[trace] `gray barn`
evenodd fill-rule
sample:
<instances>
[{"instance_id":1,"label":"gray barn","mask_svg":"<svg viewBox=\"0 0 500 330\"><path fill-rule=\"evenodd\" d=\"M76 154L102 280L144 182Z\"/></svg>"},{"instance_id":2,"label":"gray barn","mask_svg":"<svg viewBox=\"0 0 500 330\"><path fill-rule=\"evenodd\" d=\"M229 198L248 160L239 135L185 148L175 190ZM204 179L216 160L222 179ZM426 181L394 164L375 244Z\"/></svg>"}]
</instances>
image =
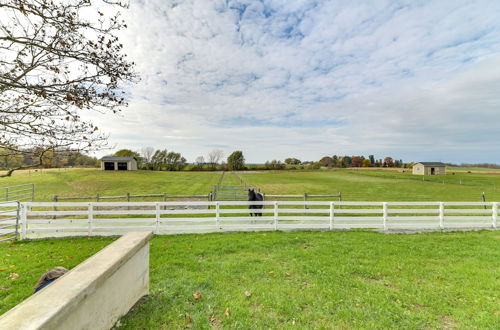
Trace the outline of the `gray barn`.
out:
<instances>
[{"instance_id":1,"label":"gray barn","mask_svg":"<svg viewBox=\"0 0 500 330\"><path fill-rule=\"evenodd\" d=\"M124 171L137 170L137 161L133 158L135 157L121 157L108 156L101 158L101 170L122 170Z\"/></svg>"},{"instance_id":2,"label":"gray barn","mask_svg":"<svg viewBox=\"0 0 500 330\"><path fill-rule=\"evenodd\" d=\"M413 172L411 172L415 175L445 175L446 173L446 166L444 163L438 162L419 162L413 165Z\"/></svg>"}]
</instances>

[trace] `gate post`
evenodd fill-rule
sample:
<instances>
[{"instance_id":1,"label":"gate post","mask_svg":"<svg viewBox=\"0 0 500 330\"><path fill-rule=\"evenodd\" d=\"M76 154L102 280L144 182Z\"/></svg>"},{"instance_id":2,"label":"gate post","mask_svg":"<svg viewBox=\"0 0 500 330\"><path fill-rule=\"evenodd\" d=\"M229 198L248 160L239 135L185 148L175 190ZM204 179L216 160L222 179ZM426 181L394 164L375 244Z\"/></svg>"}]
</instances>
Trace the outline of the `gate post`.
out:
<instances>
[{"instance_id":1,"label":"gate post","mask_svg":"<svg viewBox=\"0 0 500 330\"><path fill-rule=\"evenodd\" d=\"M16 211L16 216L15 233L15 240L18 240L18 236L19 232L18 230L19 226L20 214L20 202L18 201L15 203L17 204Z\"/></svg>"},{"instance_id":2,"label":"gate post","mask_svg":"<svg viewBox=\"0 0 500 330\"><path fill-rule=\"evenodd\" d=\"M20 204L20 217L21 231L20 240L22 240L26 239L27 225L27 217L28 203L24 203Z\"/></svg>"}]
</instances>

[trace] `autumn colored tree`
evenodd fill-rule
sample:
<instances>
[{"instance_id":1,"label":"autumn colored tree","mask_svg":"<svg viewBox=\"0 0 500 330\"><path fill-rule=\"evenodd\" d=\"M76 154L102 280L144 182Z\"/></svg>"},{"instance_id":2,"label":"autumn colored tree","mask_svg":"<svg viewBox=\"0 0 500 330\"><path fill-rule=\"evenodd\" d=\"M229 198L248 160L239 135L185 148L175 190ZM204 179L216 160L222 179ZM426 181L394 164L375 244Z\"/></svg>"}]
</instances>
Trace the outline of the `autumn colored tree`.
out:
<instances>
[{"instance_id":1,"label":"autumn colored tree","mask_svg":"<svg viewBox=\"0 0 500 330\"><path fill-rule=\"evenodd\" d=\"M363 159L362 161L362 165L360 166L365 167L371 167L372 163L371 163L370 159Z\"/></svg>"},{"instance_id":2,"label":"autumn colored tree","mask_svg":"<svg viewBox=\"0 0 500 330\"><path fill-rule=\"evenodd\" d=\"M392 158L391 157L388 157L384 158L384 164L388 167L394 167L394 162Z\"/></svg>"},{"instance_id":3,"label":"autumn colored tree","mask_svg":"<svg viewBox=\"0 0 500 330\"><path fill-rule=\"evenodd\" d=\"M359 156L353 156L351 159L351 167L361 167L362 165L363 158Z\"/></svg>"},{"instance_id":4,"label":"autumn colored tree","mask_svg":"<svg viewBox=\"0 0 500 330\"><path fill-rule=\"evenodd\" d=\"M324 157L322 157L319 161L319 163L323 166L327 166L329 167L333 165L333 161L332 157L326 156Z\"/></svg>"},{"instance_id":5,"label":"autumn colored tree","mask_svg":"<svg viewBox=\"0 0 500 330\"><path fill-rule=\"evenodd\" d=\"M106 143L106 137L89 121L84 120L80 114L85 111L118 112L126 103L121 87L126 83L135 81L137 77L133 69L133 63L127 60L116 33L126 26L117 10L127 7L118 0L68 0L64 1L42 0L10 0L0 2L0 148L9 151L12 156L31 152L30 158L36 160L30 166L25 165L9 168L1 177L10 176L16 169L41 165L44 158L59 150L87 151L102 148Z\"/></svg>"}]
</instances>

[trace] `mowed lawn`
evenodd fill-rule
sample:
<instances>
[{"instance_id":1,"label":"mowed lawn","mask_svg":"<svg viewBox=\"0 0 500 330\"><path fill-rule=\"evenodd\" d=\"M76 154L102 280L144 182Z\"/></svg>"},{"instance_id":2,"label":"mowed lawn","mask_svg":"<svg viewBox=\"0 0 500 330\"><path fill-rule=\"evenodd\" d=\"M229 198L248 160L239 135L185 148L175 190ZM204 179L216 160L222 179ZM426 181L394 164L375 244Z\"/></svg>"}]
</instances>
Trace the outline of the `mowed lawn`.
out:
<instances>
[{"instance_id":1,"label":"mowed lawn","mask_svg":"<svg viewBox=\"0 0 500 330\"><path fill-rule=\"evenodd\" d=\"M483 191L487 201L500 201L500 175L484 173L450 173L445 176L426 177L424 182L421 176L414 176L407 170L403 172L384 170L365 170L333 169L316 171L254 171L235 173L228 172L224 175L223 184L240 184L240 178L248 185L258 188L266 194L335 194L342 192L342 200L366 201L481 201ZM54 194L61 197L76 196L114 196L132 194L207 195L219 181L222 172L168 172L148 171L114 172L95 169L57 169L28 174L20 172L13 177L0 179L0 187L24 183L34 183L36 187L36 201L51 201Z\"/></svg>"},{"instance_id":2,"label":"mowed lawn","mask_svg":"<svg viewBox=\"0 0 500 330\"><path fill-rule=\"evenodd\" d=\"M482 201L482 193L485 192L486 201L500 201L500 175L484 173L449 173L444 176L426 176L424 181L422 177L414 175L407 169L403 172L388 170L362 170L335 169L320 171L284 171L250 172L238 174L244 181L259 188L267 194L336 194L341 192L342 200L353 201Z\"/></svg>"},{"instance_id":3,"label":"mowed lawn","mask_svg":"<svg viewBox=\"0 0 500 330\"><path fill-rule=\"evenodd\" d=\"M391 328L420 329L425 328L498 329L500 325L500 232L464 232L391 235L367 232L273 232L164 236L152 239L150 267L151 285L150 295L141 300L131 312L120 320L118 329L179 329L187 327L199 329L220 328L260 329L267 328L375 328L382 329ZM0 244L0 314L31 294L34 283L45 270L59 265L71 268L113 240L112 238L48 240Z\"/></svg>"},{"instance_id":4,"label":"mowed lawn","mask_svg":"<svg viewBox=\"0 0 500 330\"><path fill-rule=\"evenodd\" d=\"M34 183L36 188L36 201L51 201L53 196L68 197L96 196L97 193L103 196L122 196L128 193L133 194L161 194L165 193L169 195L189 195L208 194L219 179L221 172L189 172L147 171L102 171L98 169L52 169L35 172L20 172L12 177L0 179L0 187L26 183Z\"/></svg>"}]
</instances>

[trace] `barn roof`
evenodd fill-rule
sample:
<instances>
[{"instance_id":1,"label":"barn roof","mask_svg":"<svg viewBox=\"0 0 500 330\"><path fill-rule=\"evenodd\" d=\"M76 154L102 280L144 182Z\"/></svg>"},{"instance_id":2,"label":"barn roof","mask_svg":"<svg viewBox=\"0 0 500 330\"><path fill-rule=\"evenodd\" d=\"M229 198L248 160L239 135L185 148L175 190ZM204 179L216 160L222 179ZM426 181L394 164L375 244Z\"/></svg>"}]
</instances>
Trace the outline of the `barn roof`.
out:
<instances>
[{"instance_id":1,"label":"barn roof","mask_svg":"<svg viewBox=\"0 0 500 330\"><path fill-rule=\"evenodd\" d=\"M101 161L128 161L135 160L134 157L120 157L110 156L106 156L101 158Z\"/></svg>"},{"instance_id":2,"label":"barn roof","mask_svg":"<svg viewBox=\"0 0 500 330\"><path fill-rule=\"evenodd\" d=\"M425 166L445 166L447 165L441 162L417 162Z\"/></svg>"}]
</instances>

